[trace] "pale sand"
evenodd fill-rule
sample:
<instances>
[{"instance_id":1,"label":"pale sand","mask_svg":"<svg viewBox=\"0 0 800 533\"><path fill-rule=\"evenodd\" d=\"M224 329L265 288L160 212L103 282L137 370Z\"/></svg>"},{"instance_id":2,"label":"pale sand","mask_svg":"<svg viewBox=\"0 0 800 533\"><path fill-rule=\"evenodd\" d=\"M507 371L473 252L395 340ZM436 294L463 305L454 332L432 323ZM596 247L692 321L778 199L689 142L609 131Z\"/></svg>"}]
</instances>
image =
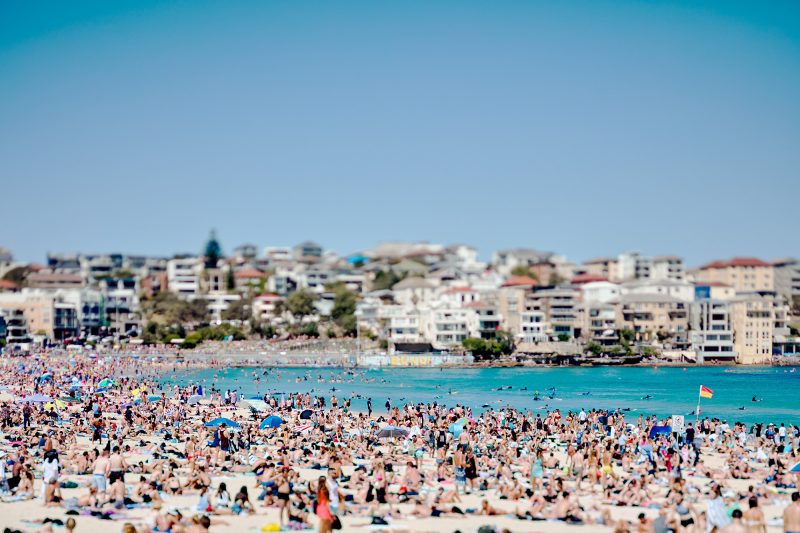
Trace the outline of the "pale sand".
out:
<instances>
[{"instance_id":1,"label":"pale sand","mask_svg":"<svg viewBox=\"0 0 800 533\"><path fill-rule=\"evenodd\" d=\"M515 532L613 531L613 527L606 527L594 524L571 525L556 521L525 521L505 516L485 516L467 515L463 517L416 518L408 516L392 521L389 526L362 527L370 522L370 517L342 516L343 531L403 531L444 533L459 530L465 533L476 531L481 525L489 525ZM243 485L247 486L258 515L212 516L211 532L261 531L262 526L278 522L278 509L264 507L256 499L259 491L254 489L255 477L251 475L230 473L223 476L212 476L212 487L216 488L220 482L226 482L230 493L234 494ZM42 526L29 522L44 517L67 519L66 511L59 507L44 508L40 497L32 500L0 504L0 527L10 527L28 531L38 531ZM148 523L154 511L148 508L125 510L126 518L110 521L87 516L74 517L77 524L76 533L112 533L121 531L123 523L130 522L137 526ZM462 497L462 503L456 504L463 509L479 507L482 499L487 499L494 508L514 513L517 503L497 498L493 490L483 496L471 495ZM198 495L194 494L166 497L161 512L176 507L185 516L195 515ZM611 506L612 520L625 520L634 522L641 511L651 517L658 517L658 510L639 507L623 507ZM73 480L81 486L75 489L61 489L64 499L84 494L92 476L62 475L61 481ZM783 508L788 502L788 495L781 495L782 503L762 506L768 523L782 516ZM703 462L709 466L718 468L723 462L723 457L712 453L703 453ZM743 492L753 482L746 480L725 480L725 486ZM322 472L312 469L299 469L302 479L316 479ZM599 503L601 495L593 496L585 494L579 498L585 508L594 501ZM710 480L696 476L689 476L687 481L698 486L706 486ZM133 454L125 456L129 464L148 459L144 455ZM125 479L129 488L138 480L139 474L127 473ZM79 449L90 449L88 437L78 436ZM393 506L405 514L414 509L412 504L401 504ZM41 479L35 479L35 495L40 495ZM781 532L783 527L770 525L768 532ZM699 510L705 510L705 500L693 505ZM351 474L354 466L343 468L345 474ZM432 466L431 459L425 457L425 468ZM235 409L238 415L247 415L247 410ZM67 531L61 527L54 527L54 531ZM558 451L561 461L565 458L562 451ZM662 486L658 491L662 497L665 491ZM40 465L42 459L36 459L36 467ZM147 439L161 442L160 437ZM310 521L316 526L316 520L313 516ZM120 417L109 414L109 419ZM524 499L520 504L521 509L525 504ZM609 506L598 504L601 509Z\"/></svg>"}]
</instances>

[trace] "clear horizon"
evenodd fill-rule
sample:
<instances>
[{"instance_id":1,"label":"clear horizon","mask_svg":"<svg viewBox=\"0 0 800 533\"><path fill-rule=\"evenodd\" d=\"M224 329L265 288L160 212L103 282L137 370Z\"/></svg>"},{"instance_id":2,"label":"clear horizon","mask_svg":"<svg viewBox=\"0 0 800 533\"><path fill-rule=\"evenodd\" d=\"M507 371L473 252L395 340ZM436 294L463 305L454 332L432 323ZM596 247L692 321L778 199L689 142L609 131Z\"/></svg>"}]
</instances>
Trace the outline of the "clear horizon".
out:
<instances>
[{"instance_id":1,"label":"clear horizon","mask_svg":"<svg viewBox=\"0 0 800 533\"><path fill-rule=\"evenodd\" d=\"M800 176L800 2L516 2L487 3L253 2L6 2L0 8L0 170L5 230L0 242L20 260L42 262L47 252L132 253L160 256L200 251L213 227L226 252L243 243L291 246L309 238L344 255L390 240L472 244L485 259L497 248L528 247L558 253L576 262L636 249L647 255L678 254L691 266L731 256L756 256L767 260L800 255L800 236L792 229Z\"/></svg>"}]
</instances>

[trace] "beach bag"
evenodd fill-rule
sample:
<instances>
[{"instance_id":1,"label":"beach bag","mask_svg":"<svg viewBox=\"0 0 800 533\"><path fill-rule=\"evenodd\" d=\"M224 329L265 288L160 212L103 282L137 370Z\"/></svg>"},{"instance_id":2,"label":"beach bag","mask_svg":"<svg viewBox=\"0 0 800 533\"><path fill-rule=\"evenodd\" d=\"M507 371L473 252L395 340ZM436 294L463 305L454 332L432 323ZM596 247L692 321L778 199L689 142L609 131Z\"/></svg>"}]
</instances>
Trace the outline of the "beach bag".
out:
<instances>
[{"instance_id":1,"label":"beach bag","mask_svg":"<svg viewBox=\"0 0 800 533\"><path fill-rule=\"evenodd\" d=\"M331 525L331 529L335 530L339 530L342 529L342 524L338 516L334 515L333 520Z\"/></svg>"}]
</instances>

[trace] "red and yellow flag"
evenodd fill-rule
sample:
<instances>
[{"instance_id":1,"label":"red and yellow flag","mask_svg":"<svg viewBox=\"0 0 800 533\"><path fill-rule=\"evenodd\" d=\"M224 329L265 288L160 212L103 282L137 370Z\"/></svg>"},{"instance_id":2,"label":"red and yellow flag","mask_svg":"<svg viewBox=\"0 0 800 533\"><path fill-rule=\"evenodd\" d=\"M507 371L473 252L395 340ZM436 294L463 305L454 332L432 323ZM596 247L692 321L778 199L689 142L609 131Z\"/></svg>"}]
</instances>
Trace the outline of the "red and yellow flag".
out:
<instances>
[{"instance_id":1,"label":"red and yellow flag","mask_svg":"<svg viewBox=\"0 0 800 533\"><path fill-rule=\"evenodd\" d=\"M713 390L710 389L702 385L701 384L699 393L700 397L705 398L712 398L713 396Z\"/></svg>"}]
</instances>

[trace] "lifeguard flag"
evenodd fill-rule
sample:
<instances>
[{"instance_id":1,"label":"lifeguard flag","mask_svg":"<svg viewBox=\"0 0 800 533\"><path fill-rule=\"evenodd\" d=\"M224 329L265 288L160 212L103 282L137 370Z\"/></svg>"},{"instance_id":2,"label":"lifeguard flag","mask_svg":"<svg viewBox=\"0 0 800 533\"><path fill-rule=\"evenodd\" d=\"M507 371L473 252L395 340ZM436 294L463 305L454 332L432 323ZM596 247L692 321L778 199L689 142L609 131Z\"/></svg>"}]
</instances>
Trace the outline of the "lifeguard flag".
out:
<instances>
[{"instance_id":1,"label":"lifeguard flag","mask_svg":"<svg viewBox=\"0 0 800 533\"><path fill-rule=\"evenodd\" d=\"M702 385L701 384L699 395L703 398L712 398L713 396L713 390L710 389Z\"/></svg>"}]
</instances>

